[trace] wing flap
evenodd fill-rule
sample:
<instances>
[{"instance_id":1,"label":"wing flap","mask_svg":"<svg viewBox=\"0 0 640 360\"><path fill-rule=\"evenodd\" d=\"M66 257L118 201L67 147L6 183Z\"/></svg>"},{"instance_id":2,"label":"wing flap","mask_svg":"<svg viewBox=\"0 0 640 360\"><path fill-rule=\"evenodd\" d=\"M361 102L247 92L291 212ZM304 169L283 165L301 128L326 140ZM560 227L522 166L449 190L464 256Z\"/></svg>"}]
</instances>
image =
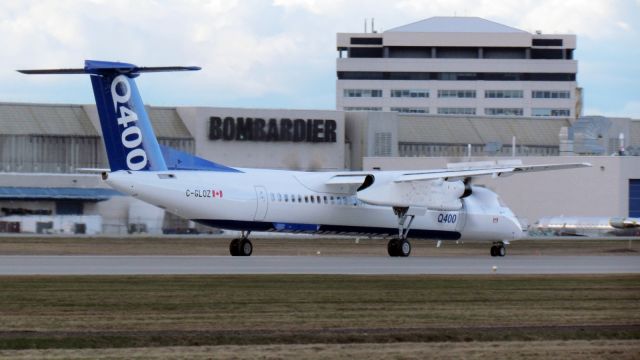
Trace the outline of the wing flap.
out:
<instances>
[{"instance_id":1,"label":"wing flap","mask_svg":"<svg viewBox=\"0 0 640 360\"><path fill-rule=\"evenodd\" d=\"M425 181L439 179L453 180L471 177L487 176L490 175L495 177L506 176L522 173L561 170L581 168L592 166L588 163L568 163L566 164L548 164L534 165L502 166L497 166L477 168L467 168L461 167L458 169L444 169L440 171L412 172L407 172L394 179L395 182Z\"/></svg>"}]
</instances>

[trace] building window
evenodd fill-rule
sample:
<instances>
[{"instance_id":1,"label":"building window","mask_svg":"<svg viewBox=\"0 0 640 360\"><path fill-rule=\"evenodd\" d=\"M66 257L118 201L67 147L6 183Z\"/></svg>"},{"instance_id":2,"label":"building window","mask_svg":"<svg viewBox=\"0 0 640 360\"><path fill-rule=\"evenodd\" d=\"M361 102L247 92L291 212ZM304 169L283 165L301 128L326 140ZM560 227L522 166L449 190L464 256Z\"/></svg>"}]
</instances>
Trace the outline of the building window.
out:
<instances>
[{"instance_id":1,"label":"building window","mask_svg":"<svg viewBox=\"0 0 640 360\"><path fill-rule=\"evenodd\" d=\"M391 72L359 71L338 71L337 76L339 80L430 80L463 81L474 81L479 80L494 81L576 81L576 73L476 73L422 72Z\"/></svg>"},{"instance_id":2,"label":"building window","mask_svg":"<svg viewBox=\"0 0 640 360\"><path fill-rule=\"evenodd\" d=\"M344 111L382 111L382 107L344 107Z\"/></svg>"},{"instance_id":3,"label":"building window","mask_svg":"<svg viewBox=\"0 0 640 360\"><path fill-rule=\"evenodd\" d=\"M421 89L405 89L401 90L395 89L396 90L391 90L391 97L406 98L429 98L429 90Z\"/></svg>"},{"instance_id":4,"label":"building window","mask_svg":"<svg viewBox=\"0 0 640 360\"><path fill-rule=\"evenodd\" d=\"M476 96L476 91L474 90L438 90L438 97L441 98L475 98Z\"/></svg>"},{"instance_id":5,"label":"building window","mask_svg":"<svg viewBox=\"0 0 640 360\"><path fill-rule=\"evenodd\" d=\"M523 98L523 91L521 90L485 90L485 98Z\"/></svg>"},{"instance_id":6,"label":"building window","mask_svg":"<svg viewBox=\"0 0 640 360\"><path fill-rule=\"evenodd\" d=\"M56 215L83 215L83 205L84 205L82 201L74 200L59 200L55 202L55 211Z\"/></svg>"},{"instance_id":7,"label":"building window","mask_svg":"<svg viewBox=\"0 0 640 360\"><path fill-rule=\"evenodd\" d=\"M532 39L532 45L535 46L562 46L563 44L563 40L561 39Z\"/></svg>"},{"instance_id":8,"label":"building window","mask_svg":"<svg viewBox=\"0 0 640 360\"><path fill-rule=\"evenodd\" d=\"M378 89L344 89L344 97L382 97L382 90Z\"/></svg>"},{"instance_id":9,"label":"building window","mask_svg":"<svg viewBox=\"0 0 640 360\"><path fill-rule=\"evenodd\" d=\"M568 109L561 109L541 108L533 108L532 111L532 116L540 116L561 117L566 117L570 116L570 110Z\"/></svg>"},{"instance_id":10,"label":"building window","mask_svg":"<svg viewBox=\"0 0 640 360\"><path fill-rule=\"evenodd\" d=\"M447 115L475 115L476 113L476 109L474 108L467 108L447 107L442 107L438 108L438 114Z\"/></svg>"},{"instance_id":11,"label":"building window","mask_svg":"<svg viewBox=\"0 0 640 360\"><path fill-rule=\"evenodd\" d=\"M523 114L523 109L521 108L485 108L484 112L486 116L487 115L506 116L522 116Z\"/></svg>"},{"instance_id":12,"label":"building window","mask_svg":"<svg viewBox=\"0 0 640 360\"><path fill-rule=\"evenodd\" d=\"M428 114L429 112L429 108L423 107L392 107L391 106L390 111L394 112L405 113L413 113Z\"/></svg>"},{"instance_id":13,"label":"building window","mask_svg":"<svg viewBox=\"0 0 640 360\"><path fill-rule=\"evenodd\" d=\"M538 98L565 99L569 99L570 97L570 91L552 91L544 90L546 91L539 90L536 90L532 91L532 98Z\"/></svg>"},{"instance_id":14,"label":"building window","mask_svg":"<svg viewBox=\"0 0 640 360\"><path fill-rule=\"evenodd\" d=\"M383 41L384 40L380 37L355 37L350 39L350 43L353 45L382 45Z\"/></svg>"}]
</instances>

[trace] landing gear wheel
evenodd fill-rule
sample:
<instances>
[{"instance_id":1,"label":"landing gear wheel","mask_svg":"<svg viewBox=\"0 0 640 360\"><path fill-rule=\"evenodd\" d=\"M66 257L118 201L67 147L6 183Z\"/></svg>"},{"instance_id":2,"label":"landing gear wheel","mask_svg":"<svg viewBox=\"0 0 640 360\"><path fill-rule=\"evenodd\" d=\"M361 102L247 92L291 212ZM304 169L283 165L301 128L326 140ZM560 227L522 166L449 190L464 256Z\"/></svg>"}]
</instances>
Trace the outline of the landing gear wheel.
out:
<instances>
[{"instance_id":1,"label":"landing gear wheel","mask_svg":"<svg viewBox=\"0 0 640 360\"><path fill-rule=\"evenodd\" d=\"M497 251L498 256L503 257L506 255L506 250L505 246L498 246L498 253Z\"/></svg>"},{"instance_id":2,"label":"landing gear wheel","mask_svg":"<svg viewBox=\"0 0 640 360\"><path fill-rule=\"evenodd\" d=\"M411 252L411 245L409 241L405 239L390 239L387 248L389 256L394 257L408 257Z\"/></svg>"},{"instance_id":3,"label":"landing gear wheel","mask_svg":"<svg viewBox=\"0 0 640 360\"><path fill-rule=\"evenodd\" d=\"M500 243L499 244L493 245L491 248L490 253L492 257L504 257L506 254L506 248L504 244Z\"/></svg>"},{"instance_id":4,"label":"landing gear wheel","mask_svg":"<svg viewBox=\"0 0 640 360\"><path fill-rule=\"evenodd\" d=\"M410 255L411 251L411 245L409 241L405 239L398 241L398 245L397 250L398 256L404 257L408 257Z\"/></svg>"},{"instance_id":5,"label":"landing gear wheel","mask_svg":"<svg viewBox=\"0 0 640 360\"><path fill-rule=\"evenodd\" d=\"M239 252L240 247L240 243L241 239L234 239L230 242L229 249L231 256L239 256L240 254L240 250Z\"/></svg>"},{"instance_id":6,"label":"landing gear wheel","mask_svg":"<svg viewBox=\"0 0 640 360\"><path fill-rule=\"evenodd\" d=\"M238 248L239 252L238 250L240 256L250 256L252 253L252 245L251 241L245 238L240 240Z\"/></svg>"},{"instance_id":7,"label":"landing gear wheel","mask_svg":"<svg viewBox=\"0 0 640 360\"><path fill-rule=\"evenodd\" d=\"M392 239L390 240L389 240L387 248L389 256L394 257L395 257L399 256L398 251L398 242L400 242L396 239Z\"/></svg>"}]
</instances>

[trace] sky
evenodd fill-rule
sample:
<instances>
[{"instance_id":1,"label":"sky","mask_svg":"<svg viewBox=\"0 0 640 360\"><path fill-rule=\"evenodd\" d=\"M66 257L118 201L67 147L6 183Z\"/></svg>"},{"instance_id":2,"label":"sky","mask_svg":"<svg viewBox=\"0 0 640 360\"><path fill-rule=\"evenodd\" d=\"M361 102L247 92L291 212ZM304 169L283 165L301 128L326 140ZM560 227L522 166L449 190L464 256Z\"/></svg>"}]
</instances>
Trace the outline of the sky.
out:
<instances>
[{"instance_id":1,"label":"sky","mask_svg":"<svg viewBox=\"0 0 640 360\"><path fill-rule=\"evenodd\" d=\"M336 52L336 32L363 32L365 18L375 18L376 30L382 31L434 16L477 16L530 32L540 30L544 33L568 33L577 35L578 85L584 89L584 114L640 118L640 0L342 0L85 0L1 0L0 7L0 102L61 103L85 104L94 102L89 79L82 75L27 76L16 73L16 69L82 67L84 59L93 59L128 62L143 66L194 65L203 67L200 72L145 74L137 82L145 103L158 106L201 106L263 108L335 109Z\"/></svg>"}]
</instances>

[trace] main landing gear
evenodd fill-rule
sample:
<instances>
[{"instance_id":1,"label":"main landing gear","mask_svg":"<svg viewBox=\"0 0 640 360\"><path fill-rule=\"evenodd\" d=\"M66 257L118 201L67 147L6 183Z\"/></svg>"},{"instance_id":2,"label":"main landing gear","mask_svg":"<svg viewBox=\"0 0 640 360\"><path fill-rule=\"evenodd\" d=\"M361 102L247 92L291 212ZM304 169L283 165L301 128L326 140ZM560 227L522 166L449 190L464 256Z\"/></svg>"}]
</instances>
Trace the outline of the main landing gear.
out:
<instances>
[{"instance_id":1,"label":"main landing gear","mask_svg":"<svg viewBox=\"0 0 640 360\"><path fill-rule=\"evenodd\" d=\"M408 257L411 252L411 245L407 238L411 225L414 219L415 215L407 215L408 207L393 207L394 214L398 217L399 228L398 226L398 238L389 240L387 248L389 256L394 257Z\"/></svg>"},{"instance_id":2,"label":"main landing gear","mask_svg":"<svg viewBox=\"0 0 640 360\"><path fill-rule=\"evenodd\" d=\"M237 239L232 240L229 247L230 254L233 256L251 256L253 247L251 242L248 238L250 231L245 232L243 230L241 234L242 237Z\"/></svg>"},{"instance_id":3,"label":"main landing gear","mask_svg":"<svg viewBox=\"0 0 640 360\"><path fill-rule=\"evenodd\" d=\"M506 250L505 243L503 242L494 242L494 243L490 250L490 255L493 257L504 257L506 254Z\"/></svg>"}]
</instances>

